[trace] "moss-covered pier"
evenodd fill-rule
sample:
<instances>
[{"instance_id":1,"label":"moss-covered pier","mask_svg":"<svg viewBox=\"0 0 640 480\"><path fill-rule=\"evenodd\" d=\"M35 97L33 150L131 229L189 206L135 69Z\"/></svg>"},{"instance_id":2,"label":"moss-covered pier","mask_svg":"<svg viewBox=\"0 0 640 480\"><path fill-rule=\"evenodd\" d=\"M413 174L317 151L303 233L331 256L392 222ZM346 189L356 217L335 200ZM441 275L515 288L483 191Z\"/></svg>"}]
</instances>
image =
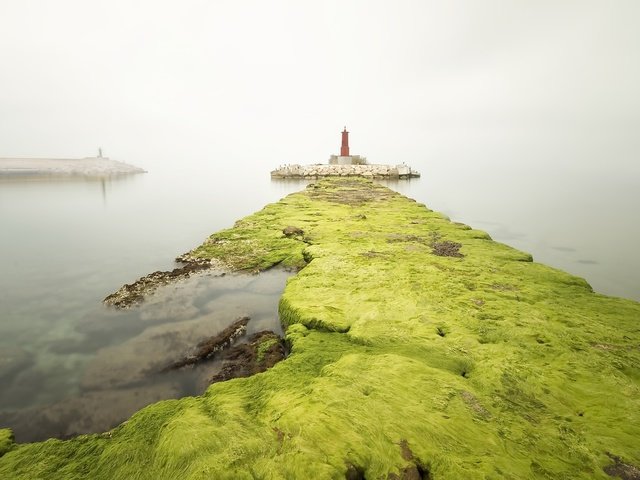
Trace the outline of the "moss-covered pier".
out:
<instances>
[{"instance_id":1,"label":"moss-covered pier","mask_svg":"<svg viewBox=\"0 0 640 480\"><path fill-rule=\"evenodd\" d=\"M638 478L640 430L640 303L596 294L583 279L532 261L532 256L492 240L486 233L455 222L393 191L364 179L326 179L238 221L234 227L214 234L189 256L224 263L231 270L259 271L278 265L300 270L289 280L279 305L290 356L264 373L214 384L201 396L160 402L147 407L108 433L16 446L7 430L0 430L0 478L7 479L310 479L408 478L453 479L583 479Z\"/></svg>"}]
</instances>

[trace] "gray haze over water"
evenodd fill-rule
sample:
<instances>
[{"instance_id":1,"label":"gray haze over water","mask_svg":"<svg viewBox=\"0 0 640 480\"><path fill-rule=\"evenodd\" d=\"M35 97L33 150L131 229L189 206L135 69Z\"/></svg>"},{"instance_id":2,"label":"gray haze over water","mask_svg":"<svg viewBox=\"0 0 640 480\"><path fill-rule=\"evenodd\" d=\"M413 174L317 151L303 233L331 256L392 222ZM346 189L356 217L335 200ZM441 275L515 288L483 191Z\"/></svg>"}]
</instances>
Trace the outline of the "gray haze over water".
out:
<instances>
[{"instance_id":1,"label":"gray haze over water","mask_svg":"<svg viewBox=\"0 0 640 480\"><path fill-rule=\"evenodd\" d=\"M136 162L151 171L187 168L235 181L246 169L267 170L282 163L323 161L336 150L337 134L346 123L352 134L352 150L376 162L408 161L428 174L435 168L497 176L509 183L511 176L591 174L597 177L610 172L607 182L639 176L640 80L640 3L634 0L600 1L406 1L386 2L370 0L306 2L288 1L114 1L61 0L55 1L0 1L0 156L70 157L92 155L100 145L114 159ZM538 197L538 184L520 194Z\"/></svg>"},{"instance_id":2,"label":"gray haze over water","mask_svg":"<svg viewBox=\"0 0 640 480\"><path fill-rule=\"evenodd\" d=\"M279 164L323 162L338 150L339 132L345 124L351 132L351 152L364 155L373 163L407 163L423 172L423 179L407 190L412 196L534 254L535 258L587 277L600 291L640 298L639 260L633 246L640 243L635 207L640 204L640 54L640 3L634 0L526 2L500 1L336 1L310 2L280 1L111 1L0 1L0 157L80 157L94 154L100 145L108 157L142 166L156 177L177 179L161 199L154 198L155 215L166 216L168 229L180 230L180 199L187 190L223 189L225 206L215 205L210 214L230 223L230 212L246 214L260 207L261 180ZM202 234L216 224L201 221ZM174 250L190 246L189 239Z\"/></svg>"}]
</instances>

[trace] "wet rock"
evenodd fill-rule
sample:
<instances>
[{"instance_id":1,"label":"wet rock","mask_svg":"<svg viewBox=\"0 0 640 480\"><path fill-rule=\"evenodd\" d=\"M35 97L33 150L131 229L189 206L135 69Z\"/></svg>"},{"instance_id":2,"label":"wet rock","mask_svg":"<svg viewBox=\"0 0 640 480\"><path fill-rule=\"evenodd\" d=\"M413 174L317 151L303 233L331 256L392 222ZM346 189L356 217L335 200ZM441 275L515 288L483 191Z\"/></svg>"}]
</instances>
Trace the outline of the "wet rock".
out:
<instances>
[{"instance_id":1,"label":"wet rock","mask_svg":"<svg viewBox=\"0 0 640 480\"><path fill-rule=\"evenodd\" d=\"M120 344L107 347L99 350L96 356L89 364L85 370L81 383L82 387L87 390L101 390L130 385L143 381L151 375L155 374L167 366L178 361L185 356L185 352L190 352L193 347L204 339L211 337L212 333L219 332L225 329L229 323L228 317L213 313L190 321L167 323L147 328L140 334Z\"/></svg>"},{"instance_id":2,"label":"wet rock","mask_svg":"<svg viewBox=\"0 0 640 480\"><path fill-rule=\"evenodd\" d=\"M230 347L237 339L246 333L247 324L251 318L246 316L238 319L221 332L198 343L195 349L187 355L163 368L163 371L167 371L179 369L211 358L225 349Z\"/></svg>"},{"instance_id":3,"label":"wet rock","mask_svg":"<svg viewBox=\"0 0 640 480\"><path fill-rule=\"evenodd\" d=\"M171 271L157 271L140 278L135 282L131 284L126 284L117 291L107 296L103 301L105 304L119 308L127 308L142 303L145 297L152 293L159 287L188 277L194 273L202 271L211 268L212 264L209 260L201 260L197 261L191 259L182 267L176 268Z\"/></svg>"},{"instance_id":4,"label":"wet rock","mask_svg":"<svg viewBox=\"0 0 640 480\"><path fill-rule=\"evenodd\" d=\"M239 344L233 347L224 354L222 367L219 372L210 378L209 383L214 383L228 380L233 378L246 377L265 371L280 361L284 359L286 354L283 339L271 331L263 331L255 334L250 337L247 343Z\"/></svg>"}]
</instances>

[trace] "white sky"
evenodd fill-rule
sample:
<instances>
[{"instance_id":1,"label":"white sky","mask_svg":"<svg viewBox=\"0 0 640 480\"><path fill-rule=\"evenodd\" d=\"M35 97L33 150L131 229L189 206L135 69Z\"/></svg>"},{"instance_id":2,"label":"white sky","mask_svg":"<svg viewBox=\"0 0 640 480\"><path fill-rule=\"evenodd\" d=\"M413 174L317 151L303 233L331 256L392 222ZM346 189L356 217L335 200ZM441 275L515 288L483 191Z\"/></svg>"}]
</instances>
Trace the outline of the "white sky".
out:
<instances>
[{"instance_id":1,"label":"white sky","mask_svg":"<svg viewBox=\"0 0 640 480\"><path fill-rule=\"evenodd\" d=\"M640 125L640 0L600 0L333 1L240 1L0 0L0 156L87 156L102 146L108 156L152 169L177 161L193 165L215 162L250 165L268 171L281 163L322 163L339 148L339 132L345 124L351 132L352 152L367 156L371 162L427 165L431 162L458 162L460 168L518 163L523 167L560 164L569 169L611 169L639 175Z\"/></svg>"}]
</instances>

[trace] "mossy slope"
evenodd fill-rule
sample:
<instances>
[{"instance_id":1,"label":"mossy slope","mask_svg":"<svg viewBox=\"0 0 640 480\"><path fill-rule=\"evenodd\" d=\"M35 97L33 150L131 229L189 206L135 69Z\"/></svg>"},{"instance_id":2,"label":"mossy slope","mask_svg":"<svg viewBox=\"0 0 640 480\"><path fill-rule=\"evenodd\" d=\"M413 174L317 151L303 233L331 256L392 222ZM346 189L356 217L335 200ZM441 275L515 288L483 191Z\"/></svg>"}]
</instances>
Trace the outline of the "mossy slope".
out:
<instances>
[{"instance_id":1,"label":"mossy slope","mask_svg":"<svg viewBox=\"0 0 640 480\"><path fill-rule=\"evenodd\" d=\"M305 268L289 280L279 306L291 349L291 357L262 374L212 385L203 396L161 402L145 408L111 433L0 448L0 478L125 478L129 479L280 478L344 478L347 470L364 472L365 478L385 478L413 471L433 479L609 478L603 469L615 455L628 464L640 465L640 303L595 294L582 279L531 261L528 255L489 239L485 233L448 221L445 217L385 188L367 181L331 179L314 185L238 222L234 228L214 235L191 255L218 258L237 269L259 270L278 264ZM443 257L432 254L433 237L461 244L462 257ZM305 232L297 238L287 238L281 230L294 225Z\"/></svg>"}]
</instances>

